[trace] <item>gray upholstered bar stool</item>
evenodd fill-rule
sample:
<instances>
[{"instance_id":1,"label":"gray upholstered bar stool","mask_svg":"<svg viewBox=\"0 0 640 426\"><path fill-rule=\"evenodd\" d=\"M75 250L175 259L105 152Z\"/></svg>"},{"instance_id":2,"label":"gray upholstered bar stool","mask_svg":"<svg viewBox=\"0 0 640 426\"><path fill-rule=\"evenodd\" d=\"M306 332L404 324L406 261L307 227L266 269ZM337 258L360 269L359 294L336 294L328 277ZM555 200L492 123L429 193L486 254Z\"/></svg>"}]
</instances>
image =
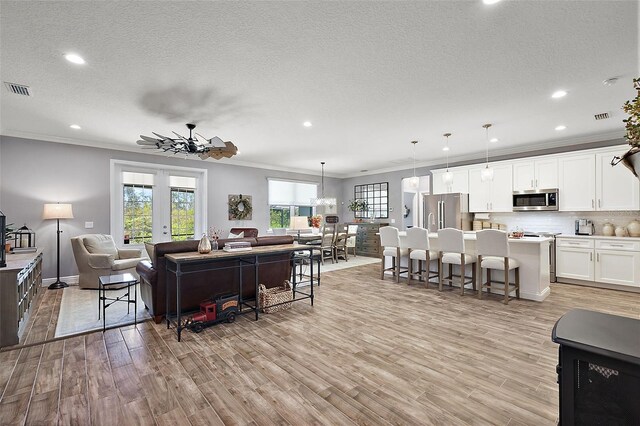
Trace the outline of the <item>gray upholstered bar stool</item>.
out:
<instances>
[{"instance_id":1,"label":"gray upholstered bar stool","mask_svg":"<svg viewBox=\"0 0 640 426\"><path fill-rule=\"evenodd\" d=\"M519 262L515 259L511 258L510 255L507 232L503 231L489 229L476 232L477 241L476 246L478 257L478 263L480 268L479 273L481 283L479 290L478 297L482 299L482 290L487 287L487 292L491 293L491 269L500 270L504 271L504 303L508 304L510 292L515 290L516 296L519 300L520 291L519 290L520 279L519 274ZM515 284L509 284L509 270L515 270ZM482 268L487 269L487 279L486 283L482 284Z\"/></svg>"},{"instance_id":2,"label":"gray upholstered bar stool","mask_svg":"<svg viewBox=\"0 0 640 426\"><path fill-rule=\"evenodd\" d=\"M382 253L381 270L381 279L384 279L384 271L391 270L396 278L396 281L399 282L401 272L407 272L407 269L401 270L400 264L402 257L406 257L408 254L408 250L401 247L399 232L397 228L389 226L379 227L380 240L383 251ZM392 266L385 269L385 260L387 256L392 257Z\"/></svg>"},{"instance_id":3,"label":"gray upholstered bar stool","mask_svg":"<svg viewBox=\"0 0 640 426\"><path fill-rule=\"evenodd\" d=\"M420 227L413 227L406 230L406 246L409 256L408 272L409 284L411 284L413 277L417 277L421 280L425 280L427 288L430 279L439 277L439 271L430 271L430 262L439 258L438 252L430 249L428 234L428 230ZM414 259L418 261L418 270L414 271L413 263ZM422 265L426 262L426 266Z\"/></svg>"},{"instance_id":4,"label":"gray upholstered bar stool","mask_svg":"<svg viewBox=\"0 0 640 426\"><path fill-rule=\"evenodd\" d=\"M454 282L452 271L452 265L460 265L460 275L461 295L464 295L465 285L471 283L475 291L476 289L476 271L475 264L477 260L476 256L465 253L465 247L463 231L451 228L438 229L439 259L439 290L442 292L443 282L447 281L452 286ZM465 275L467 265L470 265L472 269L472 277L470 281L467 281ZM443 263L449 264L449 274L448 278L444 278L443 273Z\"/></svg>"}]
</instances>

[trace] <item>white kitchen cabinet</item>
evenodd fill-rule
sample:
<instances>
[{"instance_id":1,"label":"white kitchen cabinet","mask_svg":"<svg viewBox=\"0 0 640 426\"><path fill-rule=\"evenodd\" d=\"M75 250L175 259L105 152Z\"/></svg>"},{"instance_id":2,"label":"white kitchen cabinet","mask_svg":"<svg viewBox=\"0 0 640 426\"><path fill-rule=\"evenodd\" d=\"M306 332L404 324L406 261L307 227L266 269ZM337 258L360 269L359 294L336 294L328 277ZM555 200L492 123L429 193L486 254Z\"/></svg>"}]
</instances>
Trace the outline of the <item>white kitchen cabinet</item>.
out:
<instances>
[{"instance_id":1,"label":"white kitchen cabinet","mask_svg":"<svg viewBox=\"0 0 640 426\"><path fill-rule=\"evenodd\" d=\"M576 238L556 237L556 274L558 278L565 278L635 287L640 289L640 240L620 238L605 239L601 238Z\"/></svg>"},{"instance_id":2,"label":"white kitchen cabinet","mask_svg":"<svg viewBox=\"0 0 640 426\"><path fill-rule=\"evenodd\" d=\"M453 175L453 181L449 184L445 184L442 179L442 177L447 170L437 170L432 172L433 182L433 194L456 193L469 193L468 173L468 169L450 169Z\"/></svg>"},{"instance_id":3,"label":"white kitchen cabinet","mask_svg":"<svg viewBox=\"0 0 640 426\"><path fill-rule=\"evenodd\" d=\"M578 240L574 239L566 239L558 237L556 240L556 276L560 278L566 278L583 280L588 281L594 281L594 247L593 240L583 239Z\"/></svg>"},{"instance_id":4,"label":"white kitchen cabinet","mask_svg":"<svg viewBox=\"0 0 640 426\"><path fill-rule=\"evenodd\" d=\"M593 211L596 207L596 196L595 192L596 181L595 154L581 154L583 155L568 156L559 158L559 186L559 211Z\"/></svg>"},{"instance_id":5,"label":"white kitchen cabinet","mask_svg":"<svg viewBox=\"0 0 640 426\"><path fill-rule=\"evenodd\" d=\"M512 212L512 164L500 164L498 165L490 165L494 171L494 177L492 181L487 181L483 182L481 179L481 173L485 166L474 168L469 170L469 208L470 212Z\"/></svg>"},{"instance_id":6,"label":"white kitchen cabinet","mask_svg":"<svg viewBox=\"0 0 640 426\"><path fill-rule=\"evenodd\" d=\"M619 155L623 153L617 149L596 154L596 209L601 211L614 210L640 210L640 182L624 165L611 166L610 162L614 155Z\"/></svg>"},{"instance_id":7,"label":"white kitchen cabinet","mask_svg":"<svg viewBox=\"0 0 640 426\"><path fill-rule=\"evenodd\" d=\"M629 286L640 287L640 241L623 239L599 239L595 241L595 254L596 258L595 269L595 281L600 282Z\"/></svg>"},{"instance_id":8,"label":"white kitchen cabinet","mask_svg":"<svg viewBox=\"0 0 640 426\"><path fill-rule=\"evenodd\" d=\"M557 158L542 158L544 159L519 161L513 163L513 191L521 191L543 189L549 189L558 188L558 162Z\"/></svg>"}]
</instances>

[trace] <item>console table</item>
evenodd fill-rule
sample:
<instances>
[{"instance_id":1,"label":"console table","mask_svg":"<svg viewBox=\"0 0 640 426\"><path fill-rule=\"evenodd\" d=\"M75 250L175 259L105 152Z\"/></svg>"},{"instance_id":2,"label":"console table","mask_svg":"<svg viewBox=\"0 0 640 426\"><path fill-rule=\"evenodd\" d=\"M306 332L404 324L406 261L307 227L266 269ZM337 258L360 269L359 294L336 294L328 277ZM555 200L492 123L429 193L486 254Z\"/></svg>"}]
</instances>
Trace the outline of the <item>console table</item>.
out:
<instances>
[{"instance_id":1,"label":"console table","mask_svg":"<svg viewBox=\"0 0 640 426\"><path fill-rule=\"evenodd\" d=\"M232 268L239 268L239 279L238 290L240 314L254 312L256 322L258 318L259 270L258 266L262 264L283 262L283 260L271 261L260 261L267 256L280 253L289 253L290 257L285 261L292 262L296 252L308 251L311 258L314 250L318 250L318 247L294 244L286 244L282 245L262 246L253 247L250 251L227 252L223 250L218 250L205 254L195 252L173 253L165 255L166 263L166 294L170 294L169 283L169 276L172 272L176 277L176 308L175 323L170 316L169 297L166 298L166 313L167 329L174 322L179 342L181 338L181 332L185 328L182 319L181 297L182 285L182 277L188 274L219 269ZM254 267L255 273L255 299L253 305L243 298L242 284L243 280L242 272L243 267L248 265ZM296 290L296 274L293 274L293 302L309 298L312 306L314 297L313 284L313 262L311 262L310 275L311 284L309 293ZM215 264L227 260L235 260L236 264L232 266L220 266ZM244 312L242 308L248 308Z\"/></svg>"},{"instance_id":2,"label":"console table","mask_svg":"<svg viewBox=\"0 0 640 426\"><path fill-rule=\"evenodd\" d=\"M0 347L11 346L19 343L22 328L26 322L31 304L37 294L39 288L42 284L42 250L40 249L36 252L31 253L11 254L7 255L7 266L0 269Z\"/></svg>"}]
</instances>

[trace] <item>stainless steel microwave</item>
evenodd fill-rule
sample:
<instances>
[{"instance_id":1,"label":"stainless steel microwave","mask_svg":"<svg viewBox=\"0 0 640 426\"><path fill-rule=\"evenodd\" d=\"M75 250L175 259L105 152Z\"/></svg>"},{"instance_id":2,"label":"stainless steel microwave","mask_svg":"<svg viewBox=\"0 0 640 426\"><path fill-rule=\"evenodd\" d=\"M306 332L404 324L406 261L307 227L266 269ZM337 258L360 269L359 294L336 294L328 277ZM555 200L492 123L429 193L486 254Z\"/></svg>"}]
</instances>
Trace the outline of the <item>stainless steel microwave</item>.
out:
<instances>
[{"instance_id":1,"label":"stainless steel microwave","mask_svg":"<svg viewBox=\"0 0 640 426\"><path fill-rule=\"evenodd\" d=\"M559 206L558 199L558 188L554 189L513 191L513 211L557 211Z\"/></svg>"}]
</instances>

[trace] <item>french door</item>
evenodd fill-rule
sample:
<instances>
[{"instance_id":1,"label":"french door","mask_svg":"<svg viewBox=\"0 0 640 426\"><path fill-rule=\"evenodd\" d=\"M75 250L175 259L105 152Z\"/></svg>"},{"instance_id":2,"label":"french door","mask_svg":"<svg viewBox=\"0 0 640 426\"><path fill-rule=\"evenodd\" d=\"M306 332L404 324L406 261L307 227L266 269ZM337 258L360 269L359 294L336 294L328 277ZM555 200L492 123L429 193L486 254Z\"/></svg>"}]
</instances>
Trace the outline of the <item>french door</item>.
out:
<instances>
[{"instance_id":1,"label":"french door","mask_svg":"<svg viewBox=\"0 0 640 426\"><path fill-rule=\"evenodd\" d=\"M112 160L111 219L111 233L118 246L129 246L140 247L146 242L152 243L194 239L206 232L206 170L179 168L152 164L125 162Z\"/></svg>"}]
</instances>

